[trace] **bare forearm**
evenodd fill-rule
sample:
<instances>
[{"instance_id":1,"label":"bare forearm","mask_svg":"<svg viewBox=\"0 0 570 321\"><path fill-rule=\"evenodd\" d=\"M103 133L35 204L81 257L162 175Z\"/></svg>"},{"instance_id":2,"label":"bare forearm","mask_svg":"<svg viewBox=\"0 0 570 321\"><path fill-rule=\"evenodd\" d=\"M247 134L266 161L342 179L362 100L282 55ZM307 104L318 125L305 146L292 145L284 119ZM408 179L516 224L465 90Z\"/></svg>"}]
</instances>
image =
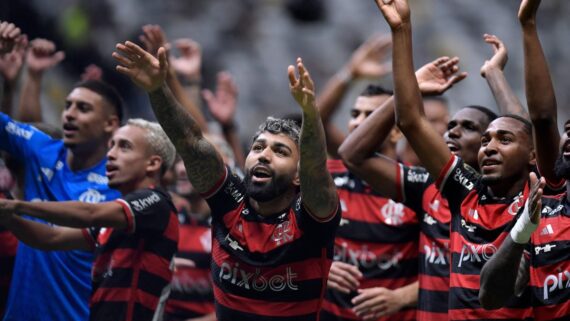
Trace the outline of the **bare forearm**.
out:
<instances>
[{"instance_id":1,"label":"bare forearm","mask_svg":"<svg viewBox=\"0 0 570 321\"><path fill-rule=\"evenodd\" d=\"M205 117L201 111L198 102L199 100L199 96L190 98L189 97L177 77L174 71L170 70L167 76L167 83L177 101L191 114L195 121L199 126L202 132L208 132L208 126ZM194 98L198 98L198 99L192 99Z\"/></svg>"},{"instance_id":2,"label":"bare forearm","mask_svg":"<svg viewBox=\"0 0 570 321\"><path fill-rule=\"evenodd\" d=\"M345 139L345 135L332 121L334 113L338 110L339 106L349 87L349 81L342 78L349 75L344 67L340 72L333 76L327 83L321 94L317 99L317 106L324 126L327 143L327 151L332 158L339 158L338 149Z\"/></svg>"},{"instance_id":3,"label":"bare forearm","mask_svg":"<svg viewBox=\"0 0 570 321\"><path fill-rule=\"evenodd\" d=\"M29 246L42 250L58 250L87 249L88 248L85 242L66 242L61 237L61 232L70 230L71 229L60 227L55 227L21 218L14 215L9 221L3 224L16 236L16 238Z\"/></svg>"},{"instance_id":4,"label":"bare forearm","mask_svg":"<svg viewBox=\"0 0 570 321\"><path fill-rule=\"evenodd\" d=\"M303 112L303 120L300 141L300 172L301 190L304 203L315 216L322 217L327 217L337 206L338 200L335 188L331 177L326 167L326 147L325 136L323 126L318 111L315 109Z\"/></svg>"},{"instance_id":5,"label":"bare forearm","mask_svg":"<svg viewBox=\"0 0 570 321\"><path fill-rule=\"evenodd\" d=\"M342 159L353 166L359 166L366 159L375 153L388 136L394 125L395 120L394 107L394 98L391 97L380 107L375 110L372 114L347 137L339 149L339 153Z\"/></svg>"},{"instance_id":6,"label":"bare forearm","mask_svg":"<svg viewBox=\"0 0 570 321\"><path fill-rule=\"evenodd\" d=\"M42 74L29 73L22 88L17 115L18 113L18 119L23 122L41 122L42 120L41 104L40 102L41 88Z\"/></svg>"},{"instance_id":7,"label":"bare forearm","mask_svg":"<svg viewBox=\"0 0 570 321\"><path fill-rule=\"evenodd\" d=\"M2 112L12 117L13 117L13 98L14 94L15 84L6 79L3 79L2 97L1 98L0 107Z\"/></svg>"},{"instance_id":8,"label":"bare forearm","mask_svg":"<svg viewBox=\"0 0 570 321\"><path fill-rule=\"evenodd\" d=\"M417 281L415 282L407 285L396 290L398 296L402 299L403 305L403 307L414 307L416 306L418 301L419 287L419 282Z\"/></svg>"},{"instance_id":9,"label":"bare forearm","mask_svg":"<svg viewBox=\"0 0 570 321\"><path fill-rule=\"evenodd\" d=\"M485 77L497 104L500 114L515 114L528 119L529 117L527 112L522 105L505 78L503 71L498 68L489 68L486 73Z\"/></svg>"},{"instance_id":10,"label":"bare forearm","mask_svg":"<svg viewBox=\"0 0 570 321\"><path fill-rule=\"evenodd\" d=\"M509 235L507 237L497 252L484 266L481 272L480 281L480 285L479 300L483 308L488 309L497 309L503 306L507 300L515 294L515 283L517 282L518 272L525 245L515 243Z\"/></svg>"},{"instance_id":11,"label":"bare forearm","mask_svg":"<svg viewBox=\"0 0 570 321\"><path fill-rule=\"evenodd\" d=\"M210 190L222 175L224 168L223 162L220 156L212 145L204 138L199 124L188 111L183 108L176 100L167 85L163 85L161 88L149 94L152 108L157 119L175 146L177 151L182 157L186 166L189 179L195 188L200 192L206 192Z\"/></svg>"},{"instance_id":12,"label":"bare forearm","mask_svg":"<svg viewBox=\"0 0 570 321\"><path fill-rule=\"evenodd\" d=\"M95 226L96 209L97 205L89 203L81 202L33 202L15 201L15 212L42 219L58 225L80 228Z\"/></svg>"}]
</instances>

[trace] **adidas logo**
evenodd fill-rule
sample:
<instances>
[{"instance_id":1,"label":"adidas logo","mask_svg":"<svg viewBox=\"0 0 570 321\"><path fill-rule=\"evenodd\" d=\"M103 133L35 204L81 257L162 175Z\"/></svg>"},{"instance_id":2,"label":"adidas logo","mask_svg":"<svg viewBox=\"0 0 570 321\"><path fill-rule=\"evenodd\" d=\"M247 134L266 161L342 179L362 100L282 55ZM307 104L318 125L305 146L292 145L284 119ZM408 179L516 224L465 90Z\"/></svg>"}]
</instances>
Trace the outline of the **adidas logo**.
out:
<instances>
[{"instance_id":1,"label":"adidas logo","mask_svg":"<svg viewBox=\"0 0 570 321\"><path fill-rule=\"evenodd\" d=\"M549 235L554 234L554 232L551 224L549 224L543 228L540 233L541 236L545 235Z\"/></svg>"}]
</instances>

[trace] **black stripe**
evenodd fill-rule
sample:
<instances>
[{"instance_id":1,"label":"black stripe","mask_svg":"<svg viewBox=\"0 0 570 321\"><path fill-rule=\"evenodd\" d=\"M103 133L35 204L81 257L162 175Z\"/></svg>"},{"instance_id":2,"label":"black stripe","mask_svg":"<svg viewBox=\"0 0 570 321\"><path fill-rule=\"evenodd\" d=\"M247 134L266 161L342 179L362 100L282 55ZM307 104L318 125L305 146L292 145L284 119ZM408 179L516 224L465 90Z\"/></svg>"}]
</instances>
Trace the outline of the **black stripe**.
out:
<instances>
[{"instance_id":1,"label":"black stripe","mask_svg":"<svg viewBox=\"0 0 570 321\"><path fill-rule=\"evenodd\" d=\"M169 284L170 280L166 280L159 276L148 272L144 270L140 270L140 272L137 287L141 290L146 292L156 297L160 297L161 294L165 287Z\"/></svg>"},{"instance_id":2,"label":"black stripe","mask_svg":"<svg viewBox=\"0 0 570 321\"><path fill-rule=\"evenodd\" d=\"M365 267L359 264L359 269L363 274L365 279L393 279L398 278L413 277L418 275L418 258L409 258L411 259L402 260L398 261L396 265L392 265L387 269L385 270L381 268L382 264L383 263L387 265L391 263L388 262L381 262L377 265L370 267Z\"/></svg>"},{"instance_id":3,"label":"black stripe","mask_svg":"<svg viewBox=\"0 0 570 321\"><path fill-rule=\"evenodd\" d=\"M176 311L169 313L165 312L164 317L164 321L184 321L188 319L191 319L201 317L205 315L203 314L188 310L183 310L185 311Z\"/></svg>"},{"instance_id":4,"label":"black stripe","mask_svg":"<svg viewBox=\"0 0 570 321\"><path fill-rule=\"evenodd\" d=\"M127 302L122 302L104 301L92 305L90 309L90 316L89 320L93 321L114 320L125 320L127 312Z\"/></svg>"},{"instance_id":5,"label":"black stripe","mask_svg":"<svg viewBox=\"0 0 570 321\"><path fill-rule=\"evenodd\" d=\"M452 220L452 224L453 226L452 230L459 233L467 241L471 243L478 244L483 244L490 243L494 241L499 237L501 233L510 231L515 221L513 215L513 219L507 223L494 229L487 229L480 225L472 222L466 222L466 226L472 227L476 228L470 233L467 227L462 226L461 221L464 218L460 217L454 216Z\"/></svg>"},{"instance_id":6,"label":"black stripe","mask_svg":"<svg viewBox=\"0 0 570 321\"><path fill-rule=\"evenodd\" d=\"M200 293L195 291L193 292L185 292L172 289L170 294L169 299L172 299L182 301L201 303L204 302L209 302L214 303L214 298L213 291L209 291L208 293Z\"/></svg>"},{"instance_id":7,"label":"black stripe","mask_svg":"<svg viewBox=\"0 0 570 321\"><path fill-rule=\"evenodd\" d=\"M152 321L153 317L156 312L156 306L152 309L150 309L136 302L134 306L133 321ZM117 319L112 319L115 320L119 320Z\"/></svg>"},{"instance_id":8,"label":"black stripe","mask_svg":"<svg viewBox=\"0 0 570 321\"><path fill-rule=\"evenodd\" d=\"M417 241L419 234L419 224L404 224L397 226L392 226L384 224L377 224L349 219L349 223L338 227L336 236L345 238L357 241L373 243L397 244Z\"/></svg>"},{"instance_id":9,"label":"black stripe","mask_svg":"<svg viewBox=\"0 0 570 321\"><path fill-rule=\"evenodd\" d=\"M438 264L426 262L426 258L425 254L421 253L419 255L419 274L440 277L449 277L450 266L449 265L449 259L446 255L444 257L446 264ZM437 253L434 257L434 262L440 262L441 258L440 258Z\"/></svg>"},{"instance_id":10,"label":"black stripe","mask_svg":"<svg viewBox=\"0 0 570 321\"><path fill-rule=\"evenodd\" d=\"M442 239L449 240L450 236L450 223L446 223L448 224L437 222L431 225L424 221L422 216L420 225L421 231L424 234L429 238L434 239Z\"/></svg>"},{"instance_id":11,"label":"black stripe","mask_svg":"<svg viewBox=\"0 0 570 321\"><path fill-rule=\"evenodd\" d=\"M97 288L105 288L104 292L105 291L112 291L112 288L128 288L131 286L133 274L132 275L133 270L130 268L115 268L111 270L111 275L106 277L100 281L100 284L96 287L95 281L92 283L94 284L93 289L93 294Z\"/></svg>"},{"instance_id":12,"label":"black stripe","mask_svg":"<svg viewBox=\"0 0 570 321\"><path fill-rule=\"evenodd\" d=\"M225 307L220 304L216 304L216 315L219 321L317 321L317 313L312 313L308 315L300 315L288 317L270 316L264 316L238 311Z\"/></svg>"},{"instance_id":13,"label":"black stripe","mask_svg":"<svg viewBox=\"0 0 570 321\"><path fill-rule=\"evenodd\" d=\"M537 267L552 266L563 262L570 261L570 241L557 241L549 242L545 244L536 245L532 247L532 258L531 263L533 267ZM550 252L546 252L544 246L549 243L550 248ZM555 247L551 246L555 245Z\"/></svg>"},{"instance_id":14,"label":"black stripe","mask_svg":"<svg viewBox=\"0 0 570 321\"><path fill-rule=\"evenodd\" d=\"M192 260L195 264L195 268L198 269L204 270L208 270L210 269L211 259L211 253L197 252L183 252L179 251L175 256L179 258L183 258L185 259Z\"/></svg>"},{"instance_id":15,"label":"black stripe","mask_svg":"<svg viewBox=\"0 0 570 321\"><path fill-rule=\"evenodd\" d=\"M478 290L466 289L465 288L451 287L449 292L450 302L449 309L482 309L478 297ZM520 298L511 297L505 304L504 307L508 308L521 309L527 308L531 306L531 292L527 289Z\"/></svg>"},{"instance_id":16,"label":"black stripe","mask_svg":"<svg viewBox=\"0 0 570 321\"><path fill-rule=\"evenodd\" d=\"M420 289L418 299L418 310L431 312L436 313L447 313L449 305L449 292L445 291L435 291Z\"/></svg>"},{"instance_id":17,"label":"black stripe","mask_svg":"<svg viewBox=\"0 0 570 321\"><path fill-rule=\"evenodd\" d=\"M562 285L562 289L556 286L560 284L553 284L554 280L549 282L546 288L547 299L544 298L545 293L544 292L545 288L541 287L534 287L530 286L531 291L533 294L533 305L538 306L555 305L570 301L570 289L566 287L570 281L563 275Z\"/></svg>"},{"instance_id":18,"label":"black stripe","mask_svg":"<svg viewBox=\"0 0 570 321\"><path fill-rule=\"evenodd\" d=\"M457 253L452 253L451 256L452 257L451 270L453 273L469 275L479 275L483 266L490 258L489 254L484 255L480 253L474 254L471 248L464 248L463 252Z\"/></svg>"}]
</instances>

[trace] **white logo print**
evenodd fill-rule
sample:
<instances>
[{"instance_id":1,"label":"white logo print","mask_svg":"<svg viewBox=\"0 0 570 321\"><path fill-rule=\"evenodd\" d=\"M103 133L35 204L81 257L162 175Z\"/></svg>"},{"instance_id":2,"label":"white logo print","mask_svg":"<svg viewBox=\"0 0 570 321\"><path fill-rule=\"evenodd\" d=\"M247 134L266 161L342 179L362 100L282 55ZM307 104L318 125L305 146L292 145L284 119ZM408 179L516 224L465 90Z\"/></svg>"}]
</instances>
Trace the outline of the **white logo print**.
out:
<instances>
[{"instance_id":1,"label":"white logo print","mask_svg":"<svg viewBox=\"0 0 570 321\"><path fill-rule=\"evenodd\" d=\"M477 226L473 225L469 225L463 218L461 221L461 225L462 227L467 229L467 231L472 233L476 230Z\"/></svg>"},{"instance_id":2,"label":"white logo print","mask_svg":"<svg viewBox=\"0 0 570 321\"><path fill-rule=\"evenodd\" d=\"M462 171L459 168L455 170L454 180L458 182L463 186L469 191L470 191L473 189L474 185L474 183L470 181L467 177L465 177Z\"/></svg>"},{"instance_id":3,"label":"white logo print","mask_svg":"<svg viewBox=\"0 0 570 321\"><path fill-rule=\"evenodd\" d=\"M545 244L545 245L541 247L542 246L537 246L534 248L536 256L537 254L538 256L541 252L543 253L547 253L551 251L555 246L556 248L556 244Z\"/></svg>"},{"instance_id":4,"label":"white logo print","mask_svg":"<svg viewBox=\"0 0 570 321\"><path fill-rule=\"evenodd\" d=\"M243 251L243 249L236 240L232 239L230 236L230 234L227 234L225 238L225 241L227 241L229 246L234 250L238 250Z\"/></svg>"},{"instance_id":5,"label":"white logo print","mask_svg":"<svg viewBox=\"0 0 570 321\"><path fill-rule=\"evenodd\" d=\"M544 300L548 300L551 293L557 290L570 289L570 272L565 271L554 274L548 275L545 279L543 286L543 294Z\"/></svg>"},{"instance_id":6,"label":"white logo print","mask_svg":"<svg viewBox=\"0 0 570 321\"><path fill-rule=\"evenodd\" d=\"M468 261L472 263L476 262L480 262L487 261L497 252L497 248L492 244L464 244L460 254L460 258L458 263L458 267L461 267L463 262L467 262Z\"/></svg>"},{"instance_id":7,"label":"white logo print","mask_svg":"<svg viewBox=\"0 0 570 321\"><path fill-rule=\"evenodd\" d=\"M108 183L108 178L105 176L92 172L90 172L87 177L88 182L92 182L103 185L107 185Z\"/></svg>"},{"instance_id":8,"label":"white logo print","mask_svg":"<svg viewBox=\"0 0 570 321\"><path fill-rule=\"evenodd\" d=\"M53 176L53 171L51 169L42 167L41 170L44 175L45 175L48 180L48 181L52 181L51 180Z\"/></svg>"},{"instance_id":9,"label":"white logo print","mask_svg":"<svg viewBox=\"0 0 570 321\"><path fill-rule=\"evenodd\" d=\"M154 204L158 203L160 201L160 197L154 192L152 194L146 197L131 201L131 204L135 210L139 212L143 211Z\"/></svg>"},{"instance_id":10,"label":"white logo print","mask_svg":"<svg viewBox=\"0 0 570 321\"><path fill-rule=\"evenodd\" d=\"M403 253L396 250L394 250L390 253L386 253L378 255L369 250L367 245L363 245L358 249L354 249L348 248L348 244L344 243L340 246L335 246L334 260L351 264L359 267L368 268L377 267L382 270L386 270L398 266L399 262L403 257Z\"/></svg>"},{"instance_id":11,"label":"white logo print","mask_svg":"<svg viewBox=\"0 0 570 321\"><path fill-rule=\"evenodd\" d=\"M99 203L106 200L106 196L102 194L98 191L93 189L88 189L88 190L84 192L79 196L79 200L83 202L92 203Z\"/></svg>"},{"instance_id":12,"label":"white logo print","mask_svg":"<svg viewBox=\"0 0 570 321\"><path fill-rule=\"evenodd\" d=\"M381 208L381 212L384 218L386 224L391 225L400 225L403 223L404 211L404 205L400 203L397 203L391 200L390 200Z\"/></svg>"},{"instance_id":13,"label":"white logo print","mask_svg":"<svg viewBox=\"0 0 570 321\"><path fill-rule=\"evenodd\" d=\"M254 290L260 292L266 290L268 287L271 291L280 292L286 289L297 291L299 287L294 283L294 279L297 278L297 274L292 271L291 267L286 267L286 268L283 274L275 274L271 276L263 276L260 269L256 268L254 274L253 272L249 272L239 267L239 263L232 264L225 262L220 265L220 271L218 276L220 281L225 280L236 286L241 287L247 290Z\"/></svg>"},{"instance_id":14,"label":"white logo print","mask_svg":"<svg viewBox=\"0 0 570 321\"><path fill-rule=\"evenodd\" d=\"M439 210L440 202L440 201L436 199L437 200L434 200L431 204L430 202L429 206L433 211L437 211Z\"/></svg>"},{"instance_id":15,"label":"white logo print","mask_svg":"<svg viewBox=\"0 0 570 321\"><path fill-rule=\"evenodd\" d=\"M543 228L540 233L541 236L545 235L549 235L554 234L553 228L551 224L549 224Z\"/></svg>"},{"instance_id":16,"label":"white logo print","mask_svg":"<svg viewBox=\"0 0 570 321\"><path fill-rule=\"evenodd\" d=\"M421 182L419 183L424 183L428 180L429 176L429 174L424 172L418 172L413 170L409 170L411 171L408 171L407 180L408 181L412 183Z\"/></svg>"},{"instance_id":17,"label":"white logo print","mask_svg":"<svg viewBox=\"0 0 570 321\"><path fill-rule=\"evenodd\" d=\"M424 251L426 252L425 257L425 263L438 264L443 265L447 265L449 260L449 253L447 248L448 246L446 243L446 248L442 248L438 246L436 246L435 242L432 242L432 246L424 245Z\"/></svg>"},{"instance_id":18,"label":"white logo print","mask_svg":"<svg viewBox=\"0 0 570 321\"><path fill-rule=\"evenodd\" d=\"M24 129L19 127L14 123L10 122L6 125L5 129L8 133L17 136L19 136L27 140L29 140L33 134L33 131Z\"/></svg>"},{"instance_id":19,"label":"white logo print","mask_svg":"<svg viewBox=\"0 0 570 321\"><path fill-rule=\"evenodd\" d=\"M273 241L278 245L281 245L287 243L293 239L293 235L291 230L291 226L289 221L286 221L281 223L276 226L272 236Z\"/></svg>"},{"instance_id":20,"label":"white logo print","mask_svg":"<svg viewBox=\"0 0 570 321\"><path fill-rule=\"evenodd\" d=\"M433 225L437 223L437 221L431 216L427 213L424 213L423 222L429 225Z\"/></svg>"}]
</instances>

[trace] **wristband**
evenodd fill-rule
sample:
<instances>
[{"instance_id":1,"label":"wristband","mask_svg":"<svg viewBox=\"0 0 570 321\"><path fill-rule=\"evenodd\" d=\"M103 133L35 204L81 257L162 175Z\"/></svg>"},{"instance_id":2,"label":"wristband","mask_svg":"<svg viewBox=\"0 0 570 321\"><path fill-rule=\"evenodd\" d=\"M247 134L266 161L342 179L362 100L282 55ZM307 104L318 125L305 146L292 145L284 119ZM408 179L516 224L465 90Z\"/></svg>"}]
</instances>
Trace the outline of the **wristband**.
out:
<instances>
[{"instance_id":1,"label":"wristband","mask_svg":"<svg viewBox=\"0 0 570 321\"><path fill-rule=\"evenodd\" d=\"M529 200L527 199L522 213L521 214L510 232L510 235L514 242L520 244L527 244L529 241L532 233L537 229L538 225L531 222L529 212Z\"/></svg>"}]
</instances>

